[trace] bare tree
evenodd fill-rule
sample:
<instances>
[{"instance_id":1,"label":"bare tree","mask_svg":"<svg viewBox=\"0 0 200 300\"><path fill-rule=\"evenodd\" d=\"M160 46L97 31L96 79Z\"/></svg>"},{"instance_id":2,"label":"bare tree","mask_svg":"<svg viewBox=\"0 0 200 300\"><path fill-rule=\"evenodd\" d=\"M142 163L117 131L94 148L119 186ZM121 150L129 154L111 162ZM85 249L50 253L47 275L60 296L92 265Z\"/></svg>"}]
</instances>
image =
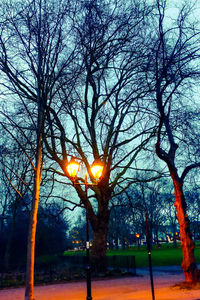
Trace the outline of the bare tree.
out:
<instances>
[{"instance_id":1,"label":"bare tree","mask_svg":"<svg viewBox=\"0 0 200 300\"><path fill-rule=\"evenodd\" d=\"M70 21L64 23L66 17L67 7L67 1L26 0L24 1L18 1L17 6L14 0L7 3L1 3L1 10L2 14L1 18L0 59L0 71L2 76L1 89L2 95L7 98L10 105L11 112L20 105L21 109L18 113L18 118L15 122L10 117L9 119L13 124L18 127L21 133L27 140L26 147L19 143L19 145L24 152L31 165L34 172L34 182L31 214L30 219L27 258L26 285L25 299L33 300L34 270L35 240L38 207L43 166L43 144L45 121L45 115L59 89L58 80L59 76L63 75L68 60L73 54L71 47L69 35ZM27 132L32 132L32 139L28 140ZM15 141L16 137L10 132ZM26 148L30 149L32 156ZM62 34L65 34L65 42ZM3 129L7 130L6 125Z\"/></svg>"},{"instance_id":2,"label":"bare tree","mask_svg":"<svg viewBox=\"0 0 200 300\"><path fill-rule=\"evenodd\" d=\"M147 80L151 90L154 90L154 99L159 119L159 124L157 133L156 152L157 156L167 165L174 186L175 200L175 204L180 230L180 234L183 257L182 267L185 277L186 282L190 282L195 283L199 278L199 272L196 265L194 255L194 244L190 230L190 224L187 212L187 206L183 188L184 182L186 177L191 170L200 166L199 156L198 129L198 124L199 106L195 98L195 85L199 78L200 73L199 64L200 50L199 43L200 33L197 25L191 22L190 13L195 11L187 4L183 5L174 21L167 12L167 1L163 0L157 0L157 6L158 18L157 27L154 32L155 44L150 50L150 56L148 68L149 72L147 76Z\"/></svg>"},{"instance_id":3,"label":"bare tree","mask_svg":"<svg viewBox=\"0 0 200 300\"><path fill-rule=\"evenodd\" d=\"M145 237L145 211L148 215L149 221L149 227L150 235L152 238L152 242L159 243L160 236L163 235L163 230L166 225L167 221L166 214L166 187L164 187L164 178L161 178L152 182L145 181L144 177L139 184L139 182L131 187L125 191L124 198L121 204L127 206L128 213L130 222L132 222L132 229L141 234Z\"/></svg>"},{"instance_id":4,"label":"bare tree","mask_svg":"<svg viewBox=\"0 0 200 300\"><path fill-rule=\"evenodd\" d=\"M150 119L140 107L140 103L146 94L142 69L145 58L146 60L145 33L147 19L150 9L144 1L131 1L126 3L122 1L101 1L91 0L78 5L79 9L75 17L72 10L74 25L74 37L77 47L77 59L73 63L75 78L67 82L65 77L60 78L61 89L57 105L50 107L48 118L49 130L46 134L46 148L48 152L48 156L58 163L62 171L55 170L60 176L65 176L70 180L80 199L80 205L88 209L88 215L93 231L93 237L92 254L97 268L104 268L106 249L106 243L110 211L110 199L115 196L116 185L122 193L133 181L136 158L141 157L143 149L153 134L154 125L150 123ZM90 181L94 184L95 180L90 170L91 161L100 159L104 165L104 169L101 181L96 185L90 187L92 191L88 199L82 185L74 184L67 171L67 164L72 156L81 160L89 175ZM83 179L78 177L76 182L83 183ZM79 204L74 200L74 205Z\"/></svg>"}]
</instances>

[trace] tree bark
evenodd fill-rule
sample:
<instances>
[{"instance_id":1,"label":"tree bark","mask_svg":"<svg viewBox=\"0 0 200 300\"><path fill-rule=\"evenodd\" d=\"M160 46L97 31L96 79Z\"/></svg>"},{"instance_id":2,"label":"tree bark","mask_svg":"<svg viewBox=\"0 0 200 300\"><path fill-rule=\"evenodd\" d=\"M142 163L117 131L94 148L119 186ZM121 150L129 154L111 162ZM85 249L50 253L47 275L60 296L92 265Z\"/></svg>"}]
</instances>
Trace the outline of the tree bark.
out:
<instances>
[{"instance_id":1,"label":"tree bark","mask_svg":"<svg viewBox=\"0 0 200 300\"><path fill-rule=\"evenodd\" d=\"M36 233L37 219L39 200L40 187L41 179L41 165L42 147L40 143L39 142L38 152L38 156L36 160L35 180L34 185L35 185L34 190L34 195L30 217L29 230L28 237L27 254L26 275L25 300L34 300L34 294L33 296L34 288L34 275L35 253L35 239Z\"/></svg>"},{"instance_id":2,"label":"tree bark","mask_svg":"<svg viewBox=\"0 0 200 300\"><path fill-rule=\"evenodd\" d=\"M107 242L107 238L109 222L109 210L107 206L106 206L97 217L98 221L94 227L94 223L92 221L91 223L93 231L92 253L92 263L95 273L104 272L107 270L106 258Z\"/></svg>"},{"instance_id":3,"label":"tree bark","mask_svg":"<svg viewBox=\"0 0 200 300\"><path fill-rule=\"evenodd\" d=\"M186 203L185 198L183 192L182 183L178 182L177 178L173 178L173 180L175 191L175 202L174 204L176 208L180 231L181 246L182 250L183 260L181 266L184 273L185 279L186 282L196 284L199 280L199 271L195 263L194 250L195 245L192 239L192 235L190 229L190 222L188 217L186 213Z\"/></svg>"},{"instance_id":4,"label":"tree bark","mask_svg":"<svg viewBox=\"0 0 200 300\"><path fill-rule=\"evenodd\" d=\"M37 173L35 177L35 193L33 203L33 207L30 216L29 232L28 236L27 255L26 276L25 300L34 300L33 294L34 280L34 273L35 253L35 237L36 235L37 217L38 210L39 200L40 180L38 172Z\"/></svg>"},{"instance_id":5,"label":"tree bark","mask_svg":"<svg viewBox=\"0 0 200 300\"><path fill-rule=\"evenodd\" d=\"M172 137L171 143L171 147L168 154L160 148L160 130L159 131L158 138L156 146L156 152L159 158L166 162L168 166L173 183L174 187L175 201L174 206L176 207L177 217L179 225L181 245L183 258L181 266L184 273L186 283L195 284L199 281L200 275L199 271L195 262L194 251L195 246L193 241L192 236L190 229L190 222L187 213L187 206L183 190L183 184L184 176L179 177L177 170L174 163L176 150L178 147L174 142ZM161 128L161 122L159 129ZM170 134L172 132L169 130Z\"/></svg>"},{"instance_id":6,"label":"tree bark","mask_svg":"<svg viewBox=\"0 0 200 300\"><path fill-rule=\"evenodd\" d=\"M105 223L107 222L102 222L100 230L98 227L97 229L93 231L93 235L92 252L92 262L93 268L96 273L103 272L105 272L107 268L106 262L106 258L107 240L108 224Z\"/></svg>"}]
</instances>

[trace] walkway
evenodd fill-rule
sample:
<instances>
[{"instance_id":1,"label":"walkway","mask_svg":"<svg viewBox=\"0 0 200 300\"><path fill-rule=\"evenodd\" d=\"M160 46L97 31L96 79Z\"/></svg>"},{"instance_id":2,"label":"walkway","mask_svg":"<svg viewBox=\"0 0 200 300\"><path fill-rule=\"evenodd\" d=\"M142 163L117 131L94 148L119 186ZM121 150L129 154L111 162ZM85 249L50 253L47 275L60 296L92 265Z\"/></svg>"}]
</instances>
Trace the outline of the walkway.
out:
<instances>
[{"instance_id":1,"label":"walkway","mask_svg":"<svg viewBox=\"0 0 200 300\"><path fill-rule=\"evenodd\" d=\"M92 294L93 300L152 300L149 275L147 268L136 270L139 276L135 277L124 278L107 280L95 281L92 282ZM155 290L155 300L200 300L200 290L182 290L171 286L184 280L184 276L179 267L172 266L170 267L156 267L153 269ZM86 286L85 282L76 282L74 283L70 283L53 285L39 286L35 286L35 300L86 300ZM24 300L24 288L15 289L1 290L0 293L0 300Z\"/></svg>"}]
</instances>

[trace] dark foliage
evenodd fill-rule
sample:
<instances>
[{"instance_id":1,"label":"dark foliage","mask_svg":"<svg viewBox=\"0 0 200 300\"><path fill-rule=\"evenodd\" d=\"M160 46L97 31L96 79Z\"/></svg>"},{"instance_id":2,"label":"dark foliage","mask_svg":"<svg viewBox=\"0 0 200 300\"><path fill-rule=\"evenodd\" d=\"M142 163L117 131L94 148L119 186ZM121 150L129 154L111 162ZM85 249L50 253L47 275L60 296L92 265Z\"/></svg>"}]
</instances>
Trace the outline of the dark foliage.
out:
<instances>
[{"instance_id":1,"label":"dark foliage","mask_svg":"<svg viewBox=\"0 0 200 300\"><path fill-rule=\"evenodd\" d=\"M36 256L61 253L66 248L67 244L66 232L68 225L64 218L63 214L58 214L60 209L59 204L49 209L42 207L39 208L38 225L36 237ZM18 207L16 215L11 244L10 263L9 262L10 268L20 268L25 266L27 246L28 231L29 223L29 217L27 213L22 207ZM9 240L9 235L11 231L11 227L13 226L13 219L11 215L8 219L0 236L0 244L1 268L4 268L6 251Z\"/></svg>"}]
</instances>

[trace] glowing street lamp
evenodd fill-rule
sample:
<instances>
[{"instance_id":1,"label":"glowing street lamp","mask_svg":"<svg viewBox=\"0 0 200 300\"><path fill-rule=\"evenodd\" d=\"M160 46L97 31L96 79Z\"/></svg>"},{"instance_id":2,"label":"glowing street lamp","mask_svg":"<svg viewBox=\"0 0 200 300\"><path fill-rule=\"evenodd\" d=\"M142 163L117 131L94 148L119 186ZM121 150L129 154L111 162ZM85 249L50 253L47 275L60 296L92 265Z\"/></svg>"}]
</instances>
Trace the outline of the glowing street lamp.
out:
<instances>
[{"instance_id":1,"label":"glowing street lamp","mask_svg":"<svg viewBox=\"0 0 200 300\"><path fill-rule=\"evenodd\" d=\"M90 169L93 176L96 180L97 181L99 181L101 178L103 171L104 166L101 160L95 160L92 165ZM80 163L78 162L72 157L70 161L67 165L67 171L70 177L75 178L77 177L80 167ZM86 183L88 184L86 185L92 185L90 184Z\"/></svg>"},{"instance_id":2,"label":"glowing street lamp","mask_svg":"<svg viewBox=\"0 0 200 300\"><path fill-rule=\"evenodd\" d=\"M76 162L74 158L72 158L68 164L67 167L67 171L69 175L72 179L75 185L85 185L86 203L86 248L87 266L86 270L87 280L87 296L86 300L92 300L91 291L91 272L90 257L89 248L90 250L89 235L89 229L88 208L88 195L87 190L88 192L88 186L92 186L97 185L100 180L102 176L103 170L104 167L102 162L99 160L95 160L92 165L90 169L91 172L93 176L96 181L95 183L88 183L87 178L87 171L85 174L85 179L84 183L80 183L75 180L78 174L78 172L80 167L80 163Z\"/></svg>"},{"instance_id":3,"label":"glowing street lamp","mask_svg":"<svg viewBox=\"0 0 200 300\"><path fill-rule=\"evenodd\" d=\"M92 165L91 168L91 170L92 174L97 181L100 180L101 177L103 172L104 167L103 163L99 160L95 160Z\"/></svg>"},{"instance_id":4,"label":"glowing street lamp","mask_svg":"<svg viewBox=\"0 0 200 300\"><path fill-rule=\"evenodd\" d=\"M67 171L70 177L75 178L76 178L80 167L80 163L77 162L77 160L76 162L74 158L71 158L70 162L67 165Z\"/></svg>"}]
</instances>

